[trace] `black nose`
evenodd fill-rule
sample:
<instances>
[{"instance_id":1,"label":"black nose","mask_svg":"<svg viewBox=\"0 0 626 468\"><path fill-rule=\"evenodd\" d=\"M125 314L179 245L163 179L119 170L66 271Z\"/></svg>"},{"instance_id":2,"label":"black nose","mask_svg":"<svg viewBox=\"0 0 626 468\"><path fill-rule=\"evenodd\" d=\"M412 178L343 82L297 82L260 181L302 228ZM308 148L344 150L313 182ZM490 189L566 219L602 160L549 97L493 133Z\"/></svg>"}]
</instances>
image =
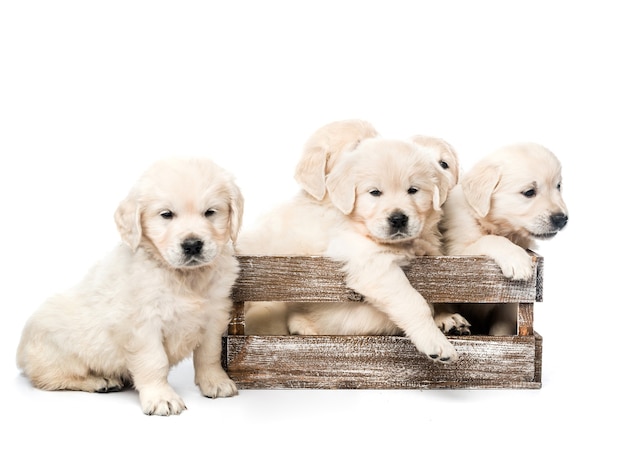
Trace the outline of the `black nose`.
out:
<instances>
[{"instance_id":1,"label":"black nose","mask_svg":"<svg viewBox=\"0 0 626 468\"><path fill-rule=\"evenodd\" d=\"M394 212L389 216L388 221L391 227L397 230L401 230L407 227L408 221L408 217L404 213L400 212Z\"/></svg>"},{"instance_id":2,"label":"black nose","mask_svg":"<svg viewBox=\"0 0 626 468\"><path fill-rule=\"evenodd\" d=\"M204 244L202 240L193 238L183 241L181 246L185 255L189 257L200 254L202 250Z\"/></svg>"},{"instance_id":3,"label":"black nose","mask_svg":"<svg viewBox=\"0 0 626 468\"><path fill-rule=\"evenodd\" d=\"M566 214L562 213L559 213L551 215L550 220L552 224L555 228L560 229L564 228L568 221L568 217Z\"/></svg>"}]
</instances>

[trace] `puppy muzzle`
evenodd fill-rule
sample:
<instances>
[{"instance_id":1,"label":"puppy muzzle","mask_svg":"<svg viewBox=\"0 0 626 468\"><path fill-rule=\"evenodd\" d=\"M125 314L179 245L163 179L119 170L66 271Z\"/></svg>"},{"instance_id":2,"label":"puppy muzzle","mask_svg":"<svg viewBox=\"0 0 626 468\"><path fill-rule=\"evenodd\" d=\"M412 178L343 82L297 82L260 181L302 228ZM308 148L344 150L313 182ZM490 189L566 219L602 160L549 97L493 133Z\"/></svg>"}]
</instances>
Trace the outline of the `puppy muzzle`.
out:
<instances>
[{"instance_id":1,"label":"puppy muzzle","mask_svg":"<svg viewBox=\"0 0 626 468\"><path fill-rule=\"evenodd\" d=\"M568 215L561 212L550 215L549 220L549 229L544 232L531 233L532 236L537 239L550 239L556 236L558 232L564 228L567 224L568 220Z\"/></svg>"},{"instance_id":2,"label":"puppy muzzle","mask_svg":"<svg viewBox=\"0 0 626 468\"><path fill-rule=\"evenodd\" d=\"M563 229L566 225L568 221L568 216L564 213L557 213L550 216L550 220L551 224L557 231Z\"/></svg>"},{"instance_id":3,"label":"puppy muzzle","mask_svg":"<svg viewBox=\"0 0 626 468\"><path fill-rule=\"evenodd\" d=\"M193 237L185 239L180 245L181 253L180 257L181 259L181 266L186 267L194 267L201 266L210 262L214 256L211 251L211 249L206 246L204 241L198 238Z\"/></svg>"},{"instance_id":4,"label":"puppy muzzle","mask_svg":"<svg viewBox=\"0 0 626 468\"><path fill-rule=\"evenodd\" d=\"M187 258L191 258L201 256L204 245L204 243L202 240L195 238L191 238L187 239L181 243L181 247L184 255Z\"/></svg>"},{"instance_id":5,"label":"puppy muzzle","mask_svg":"<svg viewBox=\"0 0 626 468\"><path fill-rule=\"evenodd\" d=\"M409 219L407 215L399 211L395 211L388 217L389 231L390 235L394 236L398 234L407 234L408 223Z\"/></svg>"}]
</instances>

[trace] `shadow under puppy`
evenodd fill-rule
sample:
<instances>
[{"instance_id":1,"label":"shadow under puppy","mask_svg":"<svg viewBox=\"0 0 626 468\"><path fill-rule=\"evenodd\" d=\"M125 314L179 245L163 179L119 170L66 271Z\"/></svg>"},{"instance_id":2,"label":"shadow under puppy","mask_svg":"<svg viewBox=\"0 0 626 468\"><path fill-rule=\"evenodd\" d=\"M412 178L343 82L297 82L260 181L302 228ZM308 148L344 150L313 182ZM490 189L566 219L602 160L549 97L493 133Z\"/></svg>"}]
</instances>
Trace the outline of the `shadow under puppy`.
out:
<instances>
[{"instance_id":1,"label":"shadow under puppy","mask_svg":"<svg viewBox=\"0 0 626 468\"><path fill-rule=\"evenodd\" d=\"M314 303L270 303L256 304L247 312L246 323L256 315L272 320L274 314L285 317L287 332L293 334L357 335L406 334L419 350L434 360L446 362L457 359L457 353L435 323L430 306L408 281L401 267L416 255L439 255L440 239L437 227L441 214L440 205L447 195L452 179L441 163L442 141L425 137L416 137L416 141L382 139L361 121L350 121L349 129L366 128L365 134L353 131L328 132L346 125L345 121L331 124L316 132L308 143L306 148L329 149L316 157L317 163L300 163L298 167L317 167L311 174L326 175L325 182L316 181L319 190L311 194L311 184L302 183L302 174L296 175L304 189L295 200L272 211L254 231L243 233L237 250L244 254L262 253L267 254L326 255L344 264L347 285L364 296L367 303L318 304ZM467 323L460 315L448 319L459 319L465 327ZM310 151L305 151L304 160L310 159ZM331 169L323 161L333 161Z\"/></svg>"},{"instance_id":2,"label":"shadow under puppy","mask_svg":"<svg viewBox=\"0 0 626 468\"><path fill-rule=\"evenodd\" d=\"M36 387L48 390L75 390L91 392L105 392L118 390L131 383L139 393L142 410L147 414L165 415L178 414L187 408L168 382L169 368L193 353L195 381L203 395L210 397L227 397L237 394L236 386L221 367L221 338L227 327L232 307L230 295L239 270L232 246L241 225L243 198L231 175L207 159L171 159L157 162L145 172L116 210L115 220L123 242L91 270L81 282L68 292L51 297L26 322L17 352L17 364Z\"/></svg>"},{"instance_id":3,"label":"shadow under puppy","mask_svg":"<svg viewBox=\"0 0 626 468\"><path fill-rule=\"evenodd\" d=\"M533 272L532 260L526 249L535 249L535 241L553 238L568 223L568 213L561 191L562 186L561 165L555 155L543 146L533 143L525 143L503 147L479 161L462 177L460 184L455 187L443 207L444 214L441 225L445 255L485 255L495 260L507 278L523 281L531 279ZM445 305L454 311L459 312L471 322L473 332L495 335L511 335L517 333L517 304L467 304Z\"/></svg>"}]
</instances>

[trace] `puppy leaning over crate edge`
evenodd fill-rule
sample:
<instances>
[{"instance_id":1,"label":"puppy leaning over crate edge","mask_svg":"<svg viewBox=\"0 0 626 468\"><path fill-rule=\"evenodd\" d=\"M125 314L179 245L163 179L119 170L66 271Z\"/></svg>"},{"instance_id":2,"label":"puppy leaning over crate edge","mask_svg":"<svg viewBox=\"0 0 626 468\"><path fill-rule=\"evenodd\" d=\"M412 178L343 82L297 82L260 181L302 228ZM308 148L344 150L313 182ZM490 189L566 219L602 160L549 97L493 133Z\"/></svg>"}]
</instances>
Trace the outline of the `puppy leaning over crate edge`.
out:
<instances>
[{"instance_id":1,"label":"puppy leaning over crate edge","mask_svg":"<svg viewBox=\"0 0 626 468\"><path fill-rule=\"evenodd\" d=\"M317 303L313 302L268 302L248 303L246 311L246 334L336 335L406 335L420 352L437 362L450 363L458 359L458 354L443 332L456 328L465 328L470 325L459 315L451 312L434 318L431 306L409 282L402 268L415 256L440 254L440 238L438 230L442 204L457 179L458 158L451 146L439 138L417 136L404 140L382 138L369 122L353 119L328 123L316 131L308 140L296 170L296 178L302 189L295 197L269 211L253 229L243 232L236 247L239 253L246 255L322 255L341 263L347 286L363 296L364 302Z\"/></svg>"},{"instance_id":2,"label":"puppy leaning over crate edge","mask_svg":"<svg viewBox=\"0 0 626 468\"><path fill-rule=\"evenodd\" d=\"M157 162L144 173L115 211L115 220L123 242L93 268L82 281L68 292L51 297L27 320L17 352L17 365L36 387L47 390L77 390L91 392L116 391L131 383L139 393L142 410L147 414L166 415L181 413L187 407L167 381L170 368L193 353L195 381L203 395L210 397L228 397L237 394L237 388L221 367L221 338L228 325L232 303L229 295L239 270L232 246L238 234L242 219L243 197L232 176L208 159L170 159Z\"/></svg>"},{"instance_id":3,"label":"puppy leaning over crate edge","mask_svg":"<svg viewBox=\"0 0 626 468\"><path fill-rule=\"evenodd\" d=\"M441 224L444 243L444 250L447 255L484 255L493 259L500 267L504 276L510 279L525 281L531 279L533 272L532 260L526 249L536 249L536 241L554 238L568 223L569 215L562 193L561 162L551 151L537 143L522 143L505 146L479 160L462 178L459 185L454 188L443 208L444 213ZM452 307L470 321L474 330L492 335L515 335L517 330L517 304L457 304Z\"/></svg>"}]
</instances>

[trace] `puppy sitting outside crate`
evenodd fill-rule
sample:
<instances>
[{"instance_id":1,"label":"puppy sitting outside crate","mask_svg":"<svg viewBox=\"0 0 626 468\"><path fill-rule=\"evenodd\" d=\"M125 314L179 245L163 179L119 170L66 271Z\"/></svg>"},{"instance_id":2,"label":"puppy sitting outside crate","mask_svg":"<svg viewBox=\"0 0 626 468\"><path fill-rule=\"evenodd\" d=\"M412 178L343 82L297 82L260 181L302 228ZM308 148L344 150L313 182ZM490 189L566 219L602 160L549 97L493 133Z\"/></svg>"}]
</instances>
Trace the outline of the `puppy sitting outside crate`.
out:
<instances>
[{"instance_id":1,"label":"puppy sitting outside crate","mask_svg":"<svg viewBox=\"0 0 626 468\"><path fill-rule=\"evenodd\" d=\"M243 201L240 191L229 174L210 161L202 159L159 161L146 171L116 211L115 218L123 243L97 264L79 284L69 291L50 298L26 323L17 352L17 364L36 387L48 390L77 390L89 392L110 392L131 384L138 390L142 409L146 414L167 415L181 413L187 407L167 381L170 367L193 353L196 383L204 395L210 397L227 397L237 394L236 386L221 367L221 337L227 327L232 306L230 292L239 270L232 246L241 225Z\"/></svg>"},{"instance_id":2,"label":"puppy sitting outside crate","mask_svg":"<svg viewBox=\"0 0 626 468\"><path fill-rule=\"evenodd\" d=\"M272 211L252 230L243 233L236 249L243 254L327 255L343 264L348 286L364 296L365 303L253 303L246 312L247 334L268 333L265 323L276 323L276 317L280 318L287 334L347 335L406 334L418 349L435 361L450 362L457 358L457 352L439 328L468 327L468 323L458 314L447 315L445 324L436 323L430 306L408 281L401 267L416 255L439 255L440 238L437 226L441 215L440 207L456 179L456 155L444 141L428 137L417 137L405 141L380 138L370 124L359 120L335 122L319 129L308 142L296 176L304 190L293 200Z\"/></svg>"},{"instance_id":3,"label":"puppy sitting outside crate","mask_svg":"<svg viewBox=\"0 0 626 468\"><path fill-rule=\"evenodd\" d=\"M444 214L441 225L444 241L444 250L447 255L484 255L493 258L507 278L515 280L529 280L534 272L531 258L525 249L535 248L535 241L553 238L568 223L568 213L561 191L561 164L554 154L541 145L530 143L506 146L479 161L462 178L460 184L455 187L443 207ZM462 313L472 324L472 330L493 335L509 335L517 333L517 304L461 304L452 306L453 310Z\"/></svg>"}]
</instances>

